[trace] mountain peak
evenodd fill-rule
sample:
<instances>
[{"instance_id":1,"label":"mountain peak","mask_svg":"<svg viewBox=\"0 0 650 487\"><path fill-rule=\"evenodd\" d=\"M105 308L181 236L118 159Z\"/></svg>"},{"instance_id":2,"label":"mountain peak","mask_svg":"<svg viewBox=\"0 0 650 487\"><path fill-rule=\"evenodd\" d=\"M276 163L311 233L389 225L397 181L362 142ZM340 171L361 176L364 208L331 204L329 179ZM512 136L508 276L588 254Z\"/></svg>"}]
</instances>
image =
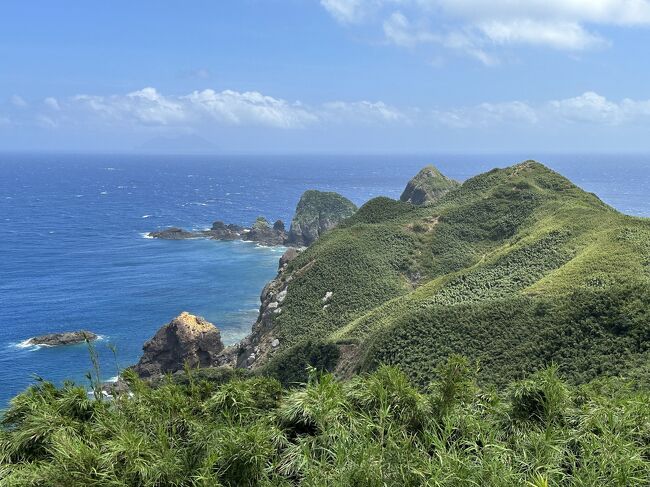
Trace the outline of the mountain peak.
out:
<instances>
[{"instance_id":1,"label":"mountain peak","mask_svg":"<svg viewBox=\"0 0 650 487\"><path fill-rule=\"evenodd\" d=\"M432 165L427 165L419 171L417 175L410 180L400 198L401 201L411 203L415 205L426 205L435 203L444 195L453 189L459 186L458 182L443 175L437 168Z\"/></svg>"}]
</instances>

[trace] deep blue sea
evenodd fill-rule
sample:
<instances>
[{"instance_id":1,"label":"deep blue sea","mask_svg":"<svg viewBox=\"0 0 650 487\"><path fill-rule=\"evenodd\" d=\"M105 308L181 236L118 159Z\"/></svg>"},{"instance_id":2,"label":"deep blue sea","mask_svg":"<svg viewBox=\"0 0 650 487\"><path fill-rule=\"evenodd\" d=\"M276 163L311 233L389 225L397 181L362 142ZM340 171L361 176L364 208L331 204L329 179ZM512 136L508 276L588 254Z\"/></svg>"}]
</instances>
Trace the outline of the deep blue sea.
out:
<instances>
[{"instance_id":1,"label":"deep blue sea","mask_svg":"<svg viewBox=\"0 0 650 487\"><path fill-rule=\"evenodd\" d=\"M259 215L289 222L301 193L308 188L337 191L359 204L379 195L398 198L407 181L424 165L432 162L448 175L461 180L494 167L502 167L533 157L556 169L619 210L631 215L650 216L650 155L524 155L298 156L141 156L114 155L0 154L0 359L0 408L38 376L59 383L66 378L85 383L84 375L91 367L86 345L51 348L21 348L20 343L34 335L85 328L103 336L97 344L104 379L118 374L107 344L115 344L120 368L137 362L143 344L159 327L184 310L203 316L219 327L226 342L231 344L246 334L256 317L262 286L275 275L282 248L262 248L251 243L198 240L166 241L143 238L146 232L164 227L206 228L216 219L248 225Z\"/></svg>"}]
</instances>

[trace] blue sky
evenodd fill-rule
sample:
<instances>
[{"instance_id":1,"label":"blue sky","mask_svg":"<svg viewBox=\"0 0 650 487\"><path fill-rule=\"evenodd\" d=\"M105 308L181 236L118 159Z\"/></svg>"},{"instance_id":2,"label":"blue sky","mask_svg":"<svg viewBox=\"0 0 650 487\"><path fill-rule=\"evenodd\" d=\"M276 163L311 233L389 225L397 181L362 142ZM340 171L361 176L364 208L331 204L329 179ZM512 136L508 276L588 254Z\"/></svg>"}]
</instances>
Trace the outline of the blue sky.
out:
<instances>
[{"instance_id":1,"label":"blue sky","mask_svg":"<svg viewBox=\"0 0 650 487\"><path fill-rule=\"evenodd\" d=\"M48 2L4 0L0 6L0 150L326 152L537 151L646 151L650 145L650 0L358 0L66 1Z\"/></svg>"}]
</instances>

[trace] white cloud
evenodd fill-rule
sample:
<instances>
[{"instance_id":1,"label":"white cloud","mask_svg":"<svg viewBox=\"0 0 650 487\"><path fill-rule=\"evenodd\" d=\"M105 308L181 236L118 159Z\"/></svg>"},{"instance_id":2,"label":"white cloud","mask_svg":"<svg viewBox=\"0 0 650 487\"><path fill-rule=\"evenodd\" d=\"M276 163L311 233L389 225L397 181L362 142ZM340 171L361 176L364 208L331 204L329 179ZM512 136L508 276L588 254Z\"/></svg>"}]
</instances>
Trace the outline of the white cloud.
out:
<instances>
[{"instance_id":1,"label":"white cloud","mask_svg":"<svg viewBox=\"0 0 650 487\"><path fill-rule=\"evenodd\" d=\"M498 57L489 51L501 47L527 45L543 46L560 50L577 51L606 46L610 43L600 34L593 30L599 26L650 26L650 0L494 0L489 2L484 0L320 0L324 8L341 23L348 24L380 19L386 40L399 46L410 47L420 44L436 43L448 48L463 52L487 65L495 65Z\"/></svg>"},{"instance_id":2,"label":"white cloud","mask_svg":"<svg viewBox=\"0 0 650 487\"><path fill-rule=\"evenodd\" d=\"M608 44L605 40L599 36L586 31L580 24L573 22L557 22L539 21L528 19L519 19L521 20L505 21L493 20L479 23L477 27L485 37L494 43L502 45L519 44L541 45L558 49L571 50L582 50Z\"/></svg>"},{"instance_id":3,"label":"white cloud","mask_svg":"<svg viewBox=\"0 0 650 487\"><path fill-rule=\"evenodd\" d=\"M321 4L337 21L344 23L351 23L358 22L366 15L368 8L381 3L381 0L321 0Z\"/></svg>"},{"instance_id":4,"label":"white cloud","mask_svg":"<svg viewBox=\"0 0 650 487\"><path fill-rule=\"evenodd\" d=\"M371 102L367 101L353 102L347 102L337 101L323 104L322 117L328 120L339 122L385 123L407 123L411 120L405 113L396 108L389 106L382 102Z\"/></svg>"},{"instance_id":5,"label":"white cloud","mask_svg":"<svg viewBox=\"0 0 650 487\"><path fill-rule=\"evenodd\" d=\"M516 124L535 125L542 127L556 127L563 124L574 124L601 126L619 126L630 124L650 123L650 100L634 100L627 98L618 102L612 101L594 92L586 92L580 96L534 104L518 101L498 103L483 103L473 106L433 111L433 117L437 123L454 128L481 128Z\"/></svg>"},{"instance_id":6,"label":"white cloud","mask_svg":"<svg viewBox=\"0 0 650 487\"><path fill-rule=\"evenodd\" d=\"M229 90L219 92L209 89L201 91L196 91L180 99L189 104L190 109L207 115L227 124L236 125L248 124L268 126L282 128L292 128L301 127L316 121L318 117L303 106L299 102L291 103L284 100L264 95L258 92L240 92Z\"/></svg>"},{"instance_id":7,"label":"white cloud","mask_svg":"<svg viewBox=\"0 0 650 487\"><path fill-rule=\"evenodd\" d=\"M443 45L448 48L465 53L467 55L479 61L486 66L495 66L499 64L499 59L494 55L487 52L482 48L480 46L481 43L465 32L451 32L444 38Z\"/></svg>"},{"instance_id":8,"label":"white cloud","mask_svg":"<svg viewBox=\"0 0 650 487\"><path fill-rule=\"evenodd\" d=\"M319 106L310 106L266 95L256 91L242 92L231 90L217 91L210 89L195 91L183 96L165 96L153 88L146 88L126 95L98 96L94 95L78 95L66 104L70 110L79 109L104 120L135 125L166 126L201 126L212 125L235 126L258 126L282 129L297 129L325 123L391 123L408 121L408 117L403 112L380 101L327 102Z\"/></svg>"},{"instance_id":9,"label":"white cloud","mask_svg":"<svg viewBox=\"0 0 650 487\"><path fill-rule=\"evenodd\" d=\"M551 101L549 105L550 111L564 120L576 123L586 123L606 125L620 125L631 122L638 122L646 119L650 120L650 100L639 100L625 99L618 103L608 100L604 97L594 92L587 92L579 96L567 99Z\"/></svg>"},{"instance_id":10,"label":"white cloud","mask_svg":"<svg viewBox=\"0 0 650 487\"><path fill-rule=\"evenodd\" d=\"M57 99L53 97L48 97L44 99L44 104L49 108L56 111L60 110L60 106Z\"/></svg>"},{"instance_id":11,"label":"white cloud","mask_svg":"<svg viewBox=\"0 0 650 487\"><path fill-rule=\"evenodd\" d=\"M474 106L441 111L437 110L433 112L435 121L447 126L455 128L485 127L489 127L497 125L517 123L530 124L536 124L538 121L538 115L535 109L525 102L517 101L497 103L484 103Z\"/></svg>"},{"instance_id":12,"label":"white cloud","mask_svg":"<svg viewBox=\"0 0 650 487\"><path fill-rule=\"evenodd\" d=\"M393 43L400 46L409 47L424 43L440 42L441 38L435 35L423 28L414 28L404 14L400 12L394 12L384 21L383 26L384 33L387 39Z\"/></svg>"},{"instance_id":13,"label":"white cloud","mask_svg":"<svg viewBox=\"0 0 650 487\"><path fill-rule=\"evenodd\" d=\"M618 101L609 99L590 90L578 96L538 102L519 100L480 103L468 106L455 106L433 109L426 107L397 107L381 101L335 101L314 105L307 105L297 101L292 102L253 91L243 92L232 90L217 91L209 89L173 96L162 94L154 88L149 87L121 95L79 95L69 98L46 98L43 104L18 108L7 105L12 120L0 116L0 124L55 128L92 126L94 130L130 130L134 129L197 132L223 127L257 127L285 130L309 128L315 130L336 126L353 129L364 126L378 126L431 128L435 126L456 129L484 129L520 126L536 127L541 130L563 126L619 126L632 127L650 123L650 100L637 100L626 98Z\"/></svg>"},{"instance_id":14,"label":"white cloud","mask_svg":"<svg viewBox=\"0 0 650 487\"><path fill-rule=\"evenodd\" d=\"M52 118L42 114L38 114L36 117L36 121L39 126L47 128L54 128L58 126L58 123L53 119Z\"/></svg>"},{"instance_id":15,"label":"white cloud","mask_svg":"<svg viewBox=\"0 0 650 487\"><path fill-rule=\"evenodd\" d=\"M171 98L165 97L157 92L155 88L148 87L141 90L122 95L103 96L89 95L78 95L73 98L73 102L81 107L97 114L106 119L117 119L145 125L171 125L183 122L187 119L188 114L181 103Z\"/></svg>"},{"instance_id":16,"label":"white cloud","mask_svg":"<svg viewBox=\"0 0 650 487\"><path fill-rule=\"evenodd\" d=\"M465 19L477 21L500 19L505 20L528 19L566 21L620 25L639 25L650 24L650 1L644 0L494 0L488 2L481 0L414 0L414 3L424 7L440 8L448 14Z\"/></svg>"},{"instance_id":17,"label":"white cloud","mask_svg":"<svg viewBox=\"0 0 650 487\"><path fill-rule=\"evenodd\" d=\"M21 96L17 95L13 95L10 99L11 104L16 107L20 108L24 108L28 105L27 103Z\"/></svg>"}]
</instances>

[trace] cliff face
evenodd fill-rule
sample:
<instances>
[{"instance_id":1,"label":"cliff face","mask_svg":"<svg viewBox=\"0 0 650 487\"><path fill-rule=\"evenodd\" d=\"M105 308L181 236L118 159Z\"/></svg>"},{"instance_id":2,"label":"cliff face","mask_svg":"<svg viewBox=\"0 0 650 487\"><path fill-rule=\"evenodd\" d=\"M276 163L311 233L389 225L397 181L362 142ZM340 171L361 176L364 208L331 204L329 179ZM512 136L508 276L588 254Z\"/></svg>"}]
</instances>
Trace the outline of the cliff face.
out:
<instances>
[{"instance_id":1,"label":"cliff face","mask_svg":"<svg viewBox=\"0 0 650 487\"><path fill-rule=\"evenodd\" d=\"M337 193L308 190L302 195L296 208L295 214L292 220L289 235L285 244L295 246L308 246L324 233L334 227L343 220L354 214L357 208L351 201Z\"/></svg>"},{"instance_id":2,"label":"cliff face","mask_svg":"<svg viewBox=\"0 0 650 487\"><path fill-rule=\"evenodd\" d=\"M160 329L143 347L143 355L134 369L139 376L145 378L154 377L182 370L186 362L191 367L206 367L216 365L218 354L224 349L219 330L212 324L200 317L184 312Z\"/></svg>"},{"instance_id":3,"label":"cliff face","mask_svg":"<svg viewBox=\"0 0 650 487\"><path fill-rule=\"evenodd\" d=\"M265 363L274 352L280 349L280 341L275 334L275 320L283 311L282 306L287 295L289 285L293 278L287 271L289 263L299 256L300 251L294 248L290 248L280 257L278 273L275 279L266 284L260 296L261 303L258 317L252 328L251 333L239 343L225 349L217 359L218 365L225 365L234 367L249 368L253 369Z\"/></svg>"},{"instance_id":4,"label":"cliff face","mask_svg":"<svg viewBox=\"0 0 650 487\"><path fill-rule=\"evenodd\" d=\"M460 183L445 176L433 166L430 165L420 170L416 176L410 180L400 198L401 201L411 203L418 206L432 204L436 202L451 190L458 187Z\"/></svg>"}]
</instances>

